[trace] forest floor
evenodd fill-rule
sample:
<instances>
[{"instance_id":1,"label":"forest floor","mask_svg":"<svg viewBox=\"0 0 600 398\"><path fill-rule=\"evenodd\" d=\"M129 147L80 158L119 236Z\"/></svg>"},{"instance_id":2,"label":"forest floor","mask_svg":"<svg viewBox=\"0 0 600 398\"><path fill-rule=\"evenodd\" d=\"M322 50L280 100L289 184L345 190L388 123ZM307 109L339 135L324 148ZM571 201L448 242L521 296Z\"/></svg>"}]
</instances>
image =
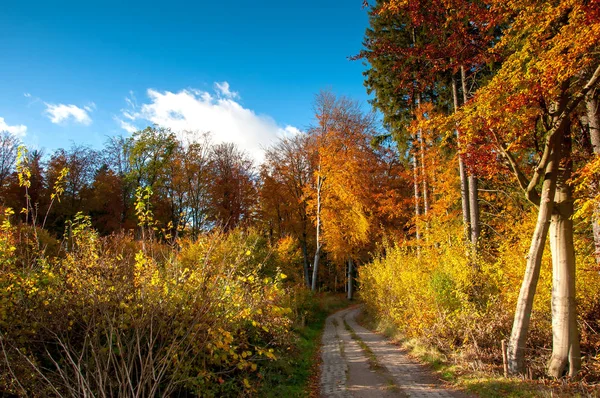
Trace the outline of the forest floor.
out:
<instances>
[{"instance_id":1,"label":"forest floor","mask_svg":"<svg viewBox=\"0 0 600 398\"><path fill-rule=\"evenodd\" d=\"M407 352L384 337L365 328L357 323L356 318L361 312L361 306L356 306L338 312L328 317L322 339L320 389L321 397L350 397L361 398L378 397L389 398L393 397L436 398L466 398L472 396L446 386L432 371L409 356Z\"/></svg>"}]
</instances>

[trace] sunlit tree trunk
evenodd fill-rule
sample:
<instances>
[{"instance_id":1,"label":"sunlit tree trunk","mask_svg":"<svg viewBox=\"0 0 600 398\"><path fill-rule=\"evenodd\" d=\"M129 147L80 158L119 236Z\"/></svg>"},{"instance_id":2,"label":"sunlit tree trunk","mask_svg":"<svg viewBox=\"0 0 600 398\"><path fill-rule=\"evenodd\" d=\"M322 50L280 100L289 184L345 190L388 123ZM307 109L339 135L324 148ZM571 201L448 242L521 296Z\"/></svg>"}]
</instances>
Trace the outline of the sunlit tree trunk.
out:
<instances>
[{"instance_id":1,"label":"sunlit tree trunk","mask_svg":"<svg viewBox=\"0 0 600 398\"><path fill-rule=\"evenodd\" d=\"M595 91L586 97L586 106L590 137L594 155L600 156L600 102ZM594 243L596 264L600 265L600 205L598 205L593 209L592 220L592 224ZM600 187L594 185L593 189L597 192Z\"/></svg>"},{"instance_id":2,"label":"sunlit tree trunk","mask_svg":"<svg viewBox=\"0 0 600 398\"><path fill-rule=\"evenodd\" d=\"M426 171L425 154L425 148L423 136L421 128L417 132L416 139L419 145L420 167L423 201L423 214L426 215L428 214L430 207L428 189L429 191ZM418 106L422 104L421 94L417 94L417 100Z\"/></svg>"},{"instance_id":3,"label":"sunlit tree trunk","mask_svg":"<svg viewBox=\"0 0 600 398\"><path fill-rule=\"evenodd\" d=\"M348 300L352 300L353 298L353 271L354 273L353 266L353 262L352 258L348 258L348 269L347 292L347 296Z\"/></svg>"},{"instance_id":4,"label":"sunlit tree trunk","mask_svg":"<svg viewBox=\"0 0 600 398\"><path fill-rule=\"evenodd\" d=\"M459 151L459 170L460 180L461 198L463 221L464 232L466 240L470 240L470 215L468 179L465 166L462 157ZM457 111L459 106L457 82L454 74L452 77L452 87L454 106L454 110ZM456 131L457 141L460 141L460 132Z\"/></svg>"},{"instance_id":5,"label":"sunlit tree trunk","mask_svg":"<svg viewBox=\"0 0 600 398\"><path fill-rule=\"evenodd\" d=\"M468 185L470 213L470 240L476 253L480 234L479 210L478 191L478 178L470 172L468 179ZM468 100L468 94L466 80L466 72L464 66L461 66L461 75L463 98L465 104Z\"/></svg>"},{"instance_id":6,"label":"sunlit tree trunk","mask_svg":"<svg viewBox=\"0 0 600 398\"><path fill-rule=\"evenodd\" d=\"M320 215L321 215L322 186L324 181L323 177L320 175L321 167L319 163L318 177L317 182L317 200L316 223L316 247L313 266L312 284L311 289L312 291L316 291L317 283L318 268L319 264L321 247L320 237L321 221Z\"/></svg>"},{"instance_id":7,"label":"sunlit tree trunk","mask_svg":"<svg viewBox=\"0 0 600 398\"><path fill-rule=\"evenodd\" d=\"M580 367L579 337L577 333L575 295L575 264L573 242L573 226L571 218L573 214L573 201L568 181L570 177L572 164L571 154L570 121L573 112L589 90L593 88L600 78L600 67L598 67L588 82L579 93L568 95L570 82L566 81L561 85L562 93L558 102L552 106L551 130L548 131L543 154L532 178L527 180L514 159L505 149L504 144L500 146L528 199L539 207L538 218L527 261L525 273L517 305L508 351L509 370L513 373L524 373L524 350L544 246L551 222L552 230L551 242L553 269L552 311L553 317L553 355L548 367L548 373L555 376L561 376L566 365L569 364L569 375L575 375ZM537 193L536 187L543 176L543 183L541 195Z\"/></svg>"},{"instance_id":8,"label":"sunlit tree trunk","mask_svg":"<svg viewBox=\"0 0 600 398\"><path fill-rule=\"evenodd\" d=\"M565 167L560 169L557 181L554 209L551 219L550 230L550 246L552 254L553 275L552 304L553 351L548 366L548 375L558 378L562 377L568 364L569 376L573 376L580 370L581 364L579 341L579 336L577 328L575 293L575 256L573 242L573 201L571 189L568 183L571 173L571 162L567 161Z\"/></svg>"},{"instance_id":9,"label":"sunlit tree trunk","mask_svg":"<svg viewBox=\"0 0 600 398\"><path fill-rule=\"evenodd\" d=\"M517 303L511 335L509 342L507 356L510 374L524 374L524 353L533 303L539 277L543 253L554 205L558 164L560 157L560 147L549 141L549 160L546 166L540 171L544 176L539 206L537 221L527 257L526 267Z\"/></svg>"},{"instance_id":10,"label":"sunlit tree trunk","mask_svg":"<svg viewBox=\"0 0 600 398\"><path fill-rule=\"evenodd\" d=\"M426 215L429 213L430 206L429 199L429 195L428 190L429 190L426 172L425 157L425 152L423 138L421 129L418 133L418 139L420 148L421 172L422 183L423 199L423 214Z\"/></svg>"},{"instance_id":11,"label":"sunlit tree trunk","mask_svg":"<svg viewBox=\"0 0 600 398\"><path fill-rule=\"evenodd\" d=\"M478 181L477 177L473 175L469 175L468 179L469 181L469 202L470 208L471 242L475 249L476 250L480 235L479 209L478 192Z\"/></svg>"},{"instance_id":12,"label":"sunlit tree trunk","mask_svg":"<svg viewBox=\"0 0 600 398\"><path fill-rule=\"evenodd\" d=\"M417 156L415 152L412 159L413 161L413 177L414 197L415 219L415 227L417 246L417 254L420 254L420 242L421 238L419 225L421 212L420 203L420 196L418 176L418 165Z\"/></svg>"}]
</instances>

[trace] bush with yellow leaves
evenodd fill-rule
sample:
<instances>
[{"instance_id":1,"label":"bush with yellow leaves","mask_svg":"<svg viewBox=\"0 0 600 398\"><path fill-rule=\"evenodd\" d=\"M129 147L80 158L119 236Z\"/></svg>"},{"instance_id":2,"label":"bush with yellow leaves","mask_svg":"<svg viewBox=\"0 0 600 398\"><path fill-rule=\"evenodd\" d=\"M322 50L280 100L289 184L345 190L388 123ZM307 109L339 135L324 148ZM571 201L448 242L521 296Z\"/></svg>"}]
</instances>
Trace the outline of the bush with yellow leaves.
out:
<instances>
[{"instance_id":1,"label":"bush with yellow leaves","mask_svg":"<svg viewBox=\"0 0 600 398\"><path fill-rule=\"evenodd\" d=\"M251 231L238 230L228 234L216 232L202 236L199 240L178 242L177 249L156 240L136 241L131 235L123 234L102 238L93 230L87 217L78 215L70 226L60 254L54 257L40 256L27 267L18 264L14 257L16 228L11 226L7 212L0 234L0 391L26 396L94 396L145 397L179 395L210 396L250 394L259 382L261 363L272 359L290 344L291 310L283 306L283 274L277 270L276 262L267 243Z\"/></svg>"},{"instance_id":2,"label":"bush with yellow leaves","mask_svg":"<svg viewBox=\"0 0 600 398\"><path fill-rule=\"evenodd\" d=\"M472 363L502 365L500 341L509 337L530 239L535 223L535 213L532 211L513 221L504 235L490 240L494 246L480 247L478 258L472 258L469 247L462 240L462 226L457 223L436 224L432 219L417 252L414 241L396 245L387 244L375 260L359 269L360 293L369 310L378 318L394 325L408 338L422 339L446 353L457 353ZM577 249L577 299L582 350L588 354L583 366L596 371L600 368L596 355L600 350L600 338L598 334L600 307L600 276L595 269L589 243L584 233L578 233L576 241ZM551 259L548 248L545 254L532 315L528 344L529 360L542 360L538 363L528 363L530 367L543 372L544 360L551 351Z\"/></svg>"}]
</instances>

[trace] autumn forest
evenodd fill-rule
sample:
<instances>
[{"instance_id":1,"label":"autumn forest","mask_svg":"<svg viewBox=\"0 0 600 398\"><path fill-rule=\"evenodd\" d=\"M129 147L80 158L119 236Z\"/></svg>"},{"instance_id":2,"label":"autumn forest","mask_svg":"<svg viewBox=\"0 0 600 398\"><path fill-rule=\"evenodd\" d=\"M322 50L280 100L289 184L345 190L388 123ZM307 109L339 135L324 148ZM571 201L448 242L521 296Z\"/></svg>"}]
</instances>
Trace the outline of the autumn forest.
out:
<instances>
[{"instance_id":1,"label":"autumn forest","mask_svg":"<svg viewBox=\"0 0 600 398\"><path fill-rule=\"evenodd\" d=\"M439 354L454 372L447 382L485 397L479 384L505 381L537 391L548 384L565 393L595 394L600 378L600 3L595 0L536 1L461 0L430 1L380 0L364 3L369 22L360 51L347 61L365 64L364 85L372 100L366 105L327 89L314 94L314 118L305 131L286 135L266 148L259 162L238 145L218 142L209 131L176 131L156 124L128 135L108 137L102 149L80 144L50 152L28 148L6 130L0 137L0 396L62 397L257 396L314 396L320 335L326 315L345 306L362 305L366 325L393 333Z\"/></svg>"}]
</instances>

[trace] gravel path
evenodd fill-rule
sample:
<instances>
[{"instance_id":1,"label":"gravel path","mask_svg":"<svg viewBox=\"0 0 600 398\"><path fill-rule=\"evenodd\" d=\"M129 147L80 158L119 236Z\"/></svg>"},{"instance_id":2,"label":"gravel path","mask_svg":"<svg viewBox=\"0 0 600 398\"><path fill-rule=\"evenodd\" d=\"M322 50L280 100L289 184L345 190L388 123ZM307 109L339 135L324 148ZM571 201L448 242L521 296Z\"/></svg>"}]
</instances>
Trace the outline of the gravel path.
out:
<instances>
[{"instance_id":1,"label":"gravel path","mask_svg":"<svg viewBox=\"0 0 600 398\"><path fill-rule=\"evenodd\" d=\"M327 318L322 343L322 357L320 387L321 397L343 397L368 398L373 397L456 398L465 398L465 394L445 388L432 372L409 357L406 352L380 335L370 331L357 324L356 317L360 312L360 307L354 307L336 313Z\"/></svg>"}]
</instances>

